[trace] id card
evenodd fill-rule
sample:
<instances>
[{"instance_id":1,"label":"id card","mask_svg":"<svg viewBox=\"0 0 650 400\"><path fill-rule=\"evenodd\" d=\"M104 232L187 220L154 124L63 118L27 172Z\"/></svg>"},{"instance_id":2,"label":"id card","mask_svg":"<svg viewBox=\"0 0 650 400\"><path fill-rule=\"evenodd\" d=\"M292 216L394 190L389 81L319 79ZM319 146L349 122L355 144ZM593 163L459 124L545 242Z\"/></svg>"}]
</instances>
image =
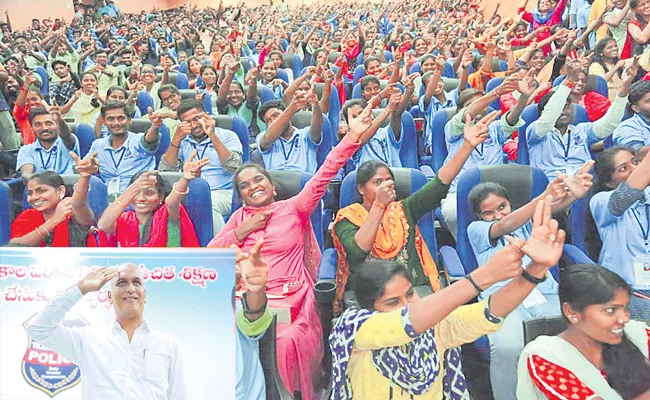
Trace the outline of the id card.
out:
<instances>
[{"instance_id":1,"label":"id card","mask_svg":"<svg viewBox=\"0 0 650 400\"><path fill-rule=\"evenodd\" d=\"M645 254L634 257L634 262L635 286L650 286L650 255Z\"/></svg>"},{"instance_id":2,"label":"id card","mask_svg":"<svg viewBox=\"0 0 650 400\"><path fill-rule=\"evenodd\" d=\"M578 167L572 166L566 166L566 169L565 167L567 177L572 177L576 175L579 169Z\"/></svg>"},{"instance_id":3,"label":"id card","mask_svg":"<svg viewBox=\"0 0 650 400\"><path fill-rule=\"evenodd\" d=\"M524 300L522 304L526 308L530 308L539 305L543 304L547 301L546 299L539 289L535 288Z\"/></svg>"},{"instance_id":4,"label":"id card","mask_svg":"<svg viewBox=\"0 0 650 400\"><path fill-rule=\"evenodd\" d=\"M110 195L114 194L119 193L120 184L120 180L119 176L114 178L110 179L107 186L107 193Z\"/></svg>"}]
</instances>

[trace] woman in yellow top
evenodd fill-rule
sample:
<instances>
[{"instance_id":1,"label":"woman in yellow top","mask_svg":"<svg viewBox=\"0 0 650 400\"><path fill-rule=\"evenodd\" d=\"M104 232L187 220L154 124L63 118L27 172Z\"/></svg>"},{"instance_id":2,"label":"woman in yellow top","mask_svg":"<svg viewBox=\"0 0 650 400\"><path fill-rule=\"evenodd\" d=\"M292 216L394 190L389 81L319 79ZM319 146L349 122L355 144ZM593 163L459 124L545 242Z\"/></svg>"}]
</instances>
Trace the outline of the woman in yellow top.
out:
<instances>
[{"instance_id":1,"label":"woman in yellow top","mask_svg":"<svg viewBox=\"0 0 650 400\"><path fill-rule=\"evenodd\" d=\"M401 265L393 261L374 260L361 267L356 292L360 308L350 308L345 310L334 327L329 339L333 362L333 388L331 399L339 400L360 399L407 399L412 400L469 399L466 382L462 372L460 345L471 342L480 336L497 330L503 318L519 305L559 260L566 235L551 217L551 196L543 201L538 202L533 219L533 231L529 241L509 237L510 244L496 254L487 264L468 274L466 278L438 292L422 298L415 292L408 271ZM499 281L514 278L510 283L485 300L471 305L463 306L484 289ZM521 265L524 253L533 260L524 270Z\"/></svg>"},{"instance_id":2,"label":"woman in yellow top","mask_svg":"<svg viewBox=\"0 0 650 400\"><path fill-rule=\"evenodd\" d=\"M94 118L99 111L104 100L98 92L97 85L98 82L95 74L91 72L85 72L80 75L79 79L81 84L81 89L76 91L74 96L70 99L68 103L62 106L61 111L66 117L72 117L75 123L83 123L91 125Z\"/></svg>"}]
</instances>

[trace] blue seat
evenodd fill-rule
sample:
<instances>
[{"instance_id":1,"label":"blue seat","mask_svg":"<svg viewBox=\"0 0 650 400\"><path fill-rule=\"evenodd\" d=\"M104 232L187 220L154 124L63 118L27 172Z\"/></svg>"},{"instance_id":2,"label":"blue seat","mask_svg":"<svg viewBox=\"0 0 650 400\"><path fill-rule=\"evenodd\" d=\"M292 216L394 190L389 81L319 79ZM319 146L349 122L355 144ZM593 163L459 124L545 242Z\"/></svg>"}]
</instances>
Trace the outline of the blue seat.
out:
<instances>
[{"instance_id":1,"label":"blue seat","mask_svg":"<svg viewBox=\"0 0 650 400\"><path fill-rule=\"evenodd\" d=\"M168 83L176 86L179 90L184 89L189 89L189 82L188 78L186 74L182 72L168 72ZM158 73L157 76L159 82L162 78L162 73Z\"/></svg>"},{"instance_id":2,"label":"blue seat","mask_svg":"<svg viewBox=\"0 0 650 400\"><path fill-rule=\"evenodd\" d=\"M323 117L323 121L321 137L321 142L317 151L317 160L318 168L320 168L331 150L333 141L331 129L329 121L324 115ZM291 121L293 128L300 129L311 125L312 111L300 111L292 116Z\"/></svg>"},{"instance_id":3,"label":"blue seat","mask_svg":"<svg viewBox=\"0 0 650 400\"><path fill-rule=\"evenodd\" d=\"M300 74L303 68L303 63L299 56L295 54L284 54L282 58L283 58L283 64L284 68L290 69L293 74L293 80L300 76Z\"/></svg>"},{"instance_id":4,"label":"blue seat","mask_svg":"<svg viewBox=\"0 0 650 400\"><path fill-rule=\"evenodd\" d=\"M50 104L49 91L49 79L47 71L42 67L36 66L33 71L38 74L41 80L40 92L44 99ZM58 105L61 107L64 105Z\"/></svg>"},{"instance_id":5,"label":"blue seat","mask_svg":"<svg viewBox=\"0 0 650 400\"><path fill-rule=\"evenodd\" d=\"M11 191L9 187L6 183L2 182L0 185L0 246L6 246L9 242L10 238L11 222Z\"/></svg>"},{"instance_id":6,"label":"blue seat","mask_svg":"<svg viewBox=\"0 0 650 400\"><path fill-rule=\"evenodd\" d=\"M196 90L192 89L179 89L179 91L181 96L181 100L196 99ZM209 115L213 115L212 103L210 94L205 93L203 97L203 106L205 110Z\"/></svg>"},{"instance_id":7,"label":"blue seat","mask_svg":"<svg viewBox=\"0 0 650 400\"><path fill-rule=\"evenodd\" d=\"M277 77L287 83L289 83L289 76L285 70L283 69L278 69L277 72Z\"/></svg>"},{"instance_id":8,"label":"blue seat","mask_svg":"<svg viewBox=\"0 0 650 400\"><path fill-rule=\"evenodd\" d=\"M250 149L248 128L244 119L238 116L222 115L215 115L211 117L216 121L217 127L235 132L242 146L243 153L242 156L242 162L248 162L250 158Z\"/></svg>"},{"instance_id":9,"label":"blue seat","mask_svg":"<svg viewBox=\"0 0 650 400\"><path fill-rule=\"evenodd\" d=\"M530 104L524 108L520 118L524 120L524 125L517 131L519 132L518 139L518 158L517 162L520 164L527 165L530 163L529 151L527 141L527 135L530 125L539 118L537 108L537 104ZM578 104L573 104L574 110L574 120L572 124L576 124L588 122L588 116L585 108Z\"/></svg>"},{"instance_id":10,"label":"blue seat","mask_svg":"<svg viewBox=\"0 0 650 400\"><path fill-rule=\"evenodd\" d=\"M487 82L486 87L486 92L490 92L497 88L503 81L504 78L500 77L494 77ZM490 103L490 107L494 110L501 110L499 98L497 98Z\"/></svg>"},{"instance_id":11,"label":"blue seat","mask_svg":"<svg viewBox=\"0 0 650 400\"><path fill-rule=\"evenodd\" d=\"M331 87L329 101L329 111L327 117L330 123L330 127L332 139L332 144L338 143L338 138L337 136L340 123L340 116L341 106L337 88L332 84ZM315 83L315 91L319 98L322 98L324 83Z\"/></svg>"},{"instance_id":12,"label":"blue seat","mask_svg":"<svg viewBox=\"0 0 650 400\"><path fill-rule=\"evenodd\" d=\"M393 62L394 60L392 52L387 50L384 50L384 54L385 62L388 63ZM362 50L357 57L357 64L359 65L363 65L364 61L364 54Z\"/></svg>"},{"instance_id":13,"label":"blue seat","mask_svg":"<svg viewBox=\"0 0 650 400\"><path fill-rule=\"evenodd\" d=\"M286 171L270 170L269 173L272 179L277 194L274 200L286 200L298 194L304 187L307 182L311 179L312 175L310 174L298 171ZM323 249L323 239L322 210L322 202L319 202L317 206L312 212L310 219L315 236L321 250ZM238 195L236 190L233 190L232 211L233 213L242 206L242 202Z\"/></svg>"},{"instance_id":14,"label":"blue seat","mask_svg":"<svg viewBox=\"0 0 650 400\"><path fill-rule=\"evenodd\" d=\"M106 185L98 176L90 176L90 188L88 194L88 203L90 208L93 212L95 221L99 221L98 220L108 205L108 194ZM72 193L74 185L79 181L79 175L73 174L60 175L67 189L68 193ZM27 202L27 188L24 186L23 199L23 209L29 209L33 207ZM0 202L1 200L1 193L0 195ZM0 216L0 222L1 220L1 214Z\"/></svg>"},{"instance_id":15,"label":"blue seat","mask_svg":"<svg viewBox=\"0 0 650 400\"><path fill-rule=\"evenodd\" d=\"M77 138L79 143L80 157L81 158L85 157L89 150L93 141L96 139L93 129L90 125L86 124L68 124L73 132Z\"/></svg>"},{"instance_id":16,"label":"blue seat","mask_svg":"<svg viewBox=\"0 0 650 400\"><path fill-rule=\"evenodd\" d=\"M361 83L356 83L353 88L352 95L352 99L357 99L362 98L361 89ZM387 86L389 81L387 80L380 80L380 85L381 89L383 89ZM405 89L401 83L398 83L397 86L402 92L403 93Z\"/></svg>"},{"instance_id":17,"label":"blue seat","mask_svg":"<svg viewBox=\"0 0 650 400\"><path fill-rule=\"evenodd\" d=\"M171 142L171 138L169 129L167 125L163 123L160 129L160 137L161 135L160 143L158 149L155 154L155 168L158 168L159 163L161 158L166 152ZM133 119L129 127L129 131L136 133L142 133L147 132L151 125L151 121L148 119Z\"/></svg>"},{"instance_id":18,"label":"blue seat","mask_svg":"<svg viewBox=\"0 0 650 400\"><path fill-rule=\"evenodd\" d=\"M421 73L421 64L419 60L418 62L414 63L409 70L409 74L418 73L422 74Z\"/></svg>"},{"instance_id":19,"label":"blue seat","mask_svg":"<svg viewBox=\"0 0 650 400\"><path fill-rule=\"evenodd\" d=\"M402 135L403 141L400 150L400 158L403 168L418 169L419 165L418 159L417 134L414 119L410 112L406 111L402 115Z\"/></svg>"},{"instance_id":20,"label":"blue seat","mask_svg":"<svg viewBox=\"0 0 650 400\"><path fill-rule=\"evenodd\" d=\"M355 84L359 83L362 78L365 77L366 73L365 69L363 64L361 64L356 66L353 72L353 81Z\"/></svg>"},{"instance_id":21,"label":"blue seat","mask_svg":"<svg viewBox=\"0 0 650 400\"><path fill-rule=\"evenodd\" d=\"M433 120L431 121L432 131L431 144L432 142L432 150L431 167L436 174L442 166L448 154L445 136L445 126L450 119L454 116L457 111L455 107L440 110L434 114Z\"/></svg>"},{"instance_id":22,"label":"blue seat","mask_svg":"<svg viewBox=\"0 0 650 400\"><path fill-rule=\"evenodd\" d=\"M597 92L601 94L606 97L608 97L608 90L607 81L603 77L596 75L588 75L587 82L587 90L591 91L592 90ZM562 83L565 79L565 75L560 75L555 79L553 83L553 87L556 87Z\"/></svg>"},{"instance_id":23,"label":"blue seat","mask_svg":"<svg viewBox=\"0 0 650 400\"><path fill-rule=\"evenodd\" d=\"M275 100L273 91L269 88L261 84L257 84L257 93L258 97L260 100L260 104L264 104L266 102ZM244 86L244 93L247 93L248 89L248 86Z\"/></svg>"},{"instance_id":24,"label":"blue seat","mask_svg":"<svg viewBox=\"0 0 650 400\"><path fill-rule=\"evenodd\" d=\"M205 248L213 237L213 225L211 197L209 184L203 178L197 178L190 181L189 188L189 192L182 201L194 226L200 245ZM171 188L172 185L179 180L182 174L181 172L158 172L165 183L166 188Z\"/></svg>"},{"instance_id":25,"label":"blue seat","mask_svg":"<svg viewBox=\"0 0 650 400\"><path fill-rule=\"evenodd\" d=\"M137 105L142 115L147 115L149 106L150 107L155 110L153 97L146 91L140 91L137 95Z\"/></svg>"}]
</instances>

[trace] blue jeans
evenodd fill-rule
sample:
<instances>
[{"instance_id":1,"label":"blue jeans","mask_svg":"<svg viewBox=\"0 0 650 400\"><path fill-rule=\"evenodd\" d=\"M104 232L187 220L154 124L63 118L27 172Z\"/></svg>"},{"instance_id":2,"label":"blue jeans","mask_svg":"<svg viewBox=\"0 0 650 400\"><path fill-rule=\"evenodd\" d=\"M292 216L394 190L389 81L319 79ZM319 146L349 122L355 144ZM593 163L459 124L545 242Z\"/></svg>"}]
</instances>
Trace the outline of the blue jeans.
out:
<instances>
[{"instance_id":1,"label":"blue jeans","mask_svg":"<svg viewBox=\"0 0 650 400\"><path fill-rule=\"evenodd\" d=\"M494 398L498 400L516 400L517 372L518 359L524 346L523 321L535 318L561 315L559 295L544 295L546 302L529 308L520 305L507 316L499 330L488 336L490 344L490 379Z\"/></svg>"}]
</instances>

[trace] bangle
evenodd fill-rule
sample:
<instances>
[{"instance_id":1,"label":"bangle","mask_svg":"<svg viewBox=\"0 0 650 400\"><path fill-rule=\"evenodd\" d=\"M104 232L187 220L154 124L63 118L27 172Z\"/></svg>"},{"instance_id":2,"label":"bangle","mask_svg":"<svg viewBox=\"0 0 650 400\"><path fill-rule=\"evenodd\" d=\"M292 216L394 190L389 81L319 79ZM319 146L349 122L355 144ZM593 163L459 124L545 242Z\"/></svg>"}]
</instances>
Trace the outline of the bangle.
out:
<instances>
[{"instance_id":1,"label":"bangle","mask_svg":"<svg viewBox=\"0 0 650 400\"><path fill-rule=\"evenodd\" d=\"M39 235L40 237L41 235L42 240L45 240L46 238L46 236L39 230L40 226L39 226L34 229Z\"/></svg>"},{"instance_id":2,"label":"bangle","mask_svg":"<svg viewBox=\"0 0 650 400\"><path fill-rule=\"evenodd\" d=\"M528 281L536 285L537 285L543 282L547 279L547 275L545 274L543 278L538 278L532 275L525 269L523 269L522 273L522 277Z\"/></svg>"},{"instance_id":3,"label":"bangle","mask_svg":"<svg viewBox=\"0 0 650 400\"><path fill-rule=\"evenodd\" d=\"M49 236L49 231L41 225L41 226L36 227L35 229L40 236L44 239ZM40 232L42 231L41 230L42 228L45 233Z\"/></svg>"},{"instance_id":4,"label":"bangle","mask_svg":"<svg viewBox=\"0 0 650 400\"><path fill-rule=\"evenodd\" d=\"M483 291L479 286L474 280L471 275L472 274L467 274L465 277L477 291L479 294Z\"/></svg>"},{"instance_id":5,"label":"bangle","mask_svg":"<svg viewBox=\"0 0 650 400\"><path fill-rule=\"evenodd\" d=\"M245 313L251 315L261 314L266 310L267 306L267 301L266 296L264 303L259 309L251 310L248 305L247 298L247 292L242 293L241 301L244 312Z\"/></svg>"},{"instance_id":6,"label":"bangle","mask_svg":"<svg viewBox=\"0 0 650 400\"><path fill-rule=\"evenodd\" d=\"M385 208L387 207L381 204L376 201L374 201L373 204L373 206L375 206L383 210L387 209Z\"/></svg>"},{"instance_id":7,"label":"bangle","mask_svg":"<svg viewBox=\"0 0 650 400\"><path fill-rule=\"evenodd\" d=\"M126 209L127 207L121 200L117 199L116 198L115 203L116 203L122 207L122 209Z\"/></svg>"},{"instance_id":8,"label":"bangle","mask_svg":"<svg viewBox=\"0 0 650 400\"><path fill-rule=\"evenodd\" d=\"M177 148L180 148L180 146L178 145L173 144L175 143L170 143L170 146Z\"/></svg>"},{"instance_id":9,"label":"bangle","mask_svg":"<svg viewBox=\"0 0 650 400\"><path fill-rule=\"evenodd\" d=\"M172 191L173 191L180 195L184 195L188 194L190 190L189 189L189 185L185 192L178 191L176 188L176 186L178 182L177 182L172 185Z\"/></svg>"}]
</instances>

